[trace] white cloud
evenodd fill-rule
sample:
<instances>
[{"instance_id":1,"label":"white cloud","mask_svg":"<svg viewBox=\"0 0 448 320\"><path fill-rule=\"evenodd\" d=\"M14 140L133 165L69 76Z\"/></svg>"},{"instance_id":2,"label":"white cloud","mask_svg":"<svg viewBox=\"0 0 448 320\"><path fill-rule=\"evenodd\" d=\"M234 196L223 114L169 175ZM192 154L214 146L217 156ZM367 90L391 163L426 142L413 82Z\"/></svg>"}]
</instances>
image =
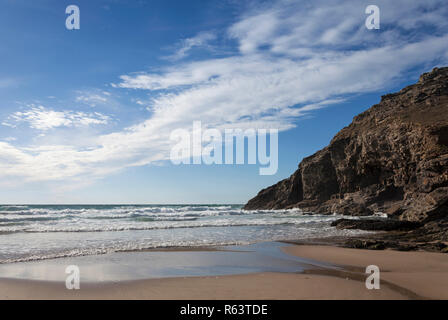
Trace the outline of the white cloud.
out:
<instances>
[{"instance_id":1,"label":"white cloud","mask_svg":"<svg viewBox=\"0 0 448 320\"><path fill-rule=\"evenodd\" d=\"M77 102L81 102L90 106L93 107L107 103L109 100L110 93L105 91L99 92L86 92L80 91L78 97L77 95L76 100Z\"/></svg>"},{"instance_id":2,"label":"white cloud","mask_svg":"<svg viewBox=\"0 0 448 320\"><path fill-rule=\"evenodd\" d=\"M209 42L216 39L216 35L210 32L202 32L194 37L181 40L180 48L173 54L168 56L164 58L168 60L175 61L180 60L188 55L189 51L195 47L210 47Z\"/></svg>"},{"instance_id":3,"label":"white cloud","mask_svg":"<svg viewBox=\"0 0 448 320\"><path fill-rule=\"evenodd\" d=\"M381 30L369 31L364 25L366 3L349 1L328 2L314 1L306 4L289 1L281 1L269 7L247 13L236 23L228 28L227 35L238 43L239 53L224 58L174 64L158 73L143 73L123 75L114 87L152 91L151 116L140 123L113 133L95 136L83 147L72 145L47 145L16 147L7 142L0 142L0 175L5 176L18 176L27 181L58 180L102 177L130 166L139 166L168 159L171 144L169 137L173 129L190 128L194 120L201 120L203 128L275 128L286 130L294 127L297 119L313 110L337 103L349 95L387 88L398 78L409 75L409 71L413 70L413 77L436 64L447 63L448 26L445 18L448 10L443 1L429 1L417 4L406 1L376 1L381 9ZM94 124L105 120L99 114L81 114L60 112L37 108L28 112L17 114L17 121L27 121L31 126L44 130L63 125Z\"/></svg>"},{"instance_id":4,"label":"white cloud","mask_svg":"<svg viewBox=\"0 0 448 320\"><path fill-rule=\"evenodd\" d=\"M72 127L107 124L110 118L107 116L97 112L91 113L87 113L79 111L57 111L46 108L43 106L30 105L29 109L25 111L19 111L14 113L8 117L7 121L6 121L1 124L12 127L16 127L20 123L27 123L32 128L45 131L51 129L59 127Z\"/></svg>"}]
</instances>

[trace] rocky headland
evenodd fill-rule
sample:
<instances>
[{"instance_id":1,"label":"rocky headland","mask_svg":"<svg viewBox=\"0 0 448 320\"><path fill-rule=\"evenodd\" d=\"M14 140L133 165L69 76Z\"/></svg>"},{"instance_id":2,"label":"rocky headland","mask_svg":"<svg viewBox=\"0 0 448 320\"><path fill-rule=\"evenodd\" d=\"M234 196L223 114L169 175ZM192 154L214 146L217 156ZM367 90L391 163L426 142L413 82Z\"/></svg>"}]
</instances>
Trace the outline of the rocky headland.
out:
<instances>
[{"instance_id":1,"label":"rocky headland","mask_svg":"<svg viewBox=\"0 0 448 320\"><path fill-rule=\"evenodd\" d=\"M448 67L437 68L420 76L419 81L395 93L382 96L381 102L355 117L351 124L337 133L328 146L303 160L291 176L261 191L245 205L244 209L270 209L299 208L310 213L329 214L335 213L356 216L369 216L380 212L387 215L387 219L374 218L351 221L337 221L333 224L339 228L385 231L371 236L347 241L346 246L379 249L390 247L406 250L419 248L448 252Z\"/></svg>"}]
</instances>

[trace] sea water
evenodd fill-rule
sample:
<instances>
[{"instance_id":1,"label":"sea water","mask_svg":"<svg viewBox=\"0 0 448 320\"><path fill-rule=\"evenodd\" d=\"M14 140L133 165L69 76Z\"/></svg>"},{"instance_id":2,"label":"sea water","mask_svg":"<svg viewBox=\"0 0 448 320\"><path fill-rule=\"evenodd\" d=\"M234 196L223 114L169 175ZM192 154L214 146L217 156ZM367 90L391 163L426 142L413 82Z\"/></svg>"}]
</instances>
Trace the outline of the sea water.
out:
<instances>
[{"instance_id":1,"label":"sea water","mask_svg":"<svg viewBox=\"0 0 448 320\"><path fill-rule=\"evenodd\" d=\"M243 210L241 205L46 205L27 205L23 206L3 205L0 209L0 263L4 263L101 254L125 251L167 247L190 246L217 246L237 244L241 245L266 241L288 240L353 235L363 231L339 230L330 226L331 222L341 217L336 215L310 215L298 209L284 210Z\"/></svg>"}]
</instances>

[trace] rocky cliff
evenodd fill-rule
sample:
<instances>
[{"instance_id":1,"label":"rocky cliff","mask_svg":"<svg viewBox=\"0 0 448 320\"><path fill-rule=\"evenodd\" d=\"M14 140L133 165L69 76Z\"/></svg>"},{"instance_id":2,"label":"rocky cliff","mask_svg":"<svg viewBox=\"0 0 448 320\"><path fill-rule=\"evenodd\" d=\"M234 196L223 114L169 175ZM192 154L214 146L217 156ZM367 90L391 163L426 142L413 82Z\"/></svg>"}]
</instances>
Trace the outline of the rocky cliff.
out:
<instances>
[{"instance_id":1,"label":"rocky cliff","mask_svg":"<svg viewBox=\"0 0 448 320\"><path fill-rule=\"evenodd\" d=\"M327 147L304 159L299 165L298 170L288 178L261 191L245 205L244 209L274 209L298 207L310 212L321 213L337 213L353 215L369 215L375 212L383 212L396 219L425 223L448 215L448 67L435 69L422 75L417 83L407 87L396 93L383 96L380 102L354 118L352 123L340 131L331 141Z\"/></svg>"}]
</instances>

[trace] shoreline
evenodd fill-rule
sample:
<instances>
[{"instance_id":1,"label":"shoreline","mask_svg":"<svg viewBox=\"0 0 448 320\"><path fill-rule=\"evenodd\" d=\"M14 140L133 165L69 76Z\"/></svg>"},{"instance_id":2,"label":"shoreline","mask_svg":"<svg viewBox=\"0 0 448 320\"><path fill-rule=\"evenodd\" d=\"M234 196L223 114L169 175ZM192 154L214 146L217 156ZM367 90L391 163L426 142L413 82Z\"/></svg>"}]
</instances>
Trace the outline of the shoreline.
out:
<instances>
[{"instance_id":1,"label":"shoreline","mask_svg":"<svg viewBox=\"0 0 448 320\"><path fill-rule=\"evenodd\" d=\"M288 244L278 249L292 258L302 259L302 266L309 261L310 265L299 272L253 272L222 275L164 277L120 281L82 282L80 290L66 290L64 282L56 281L30 280L0 277L0 299L185 299L189 300L212 299L381 299L448 299L448 255L439 253L423 252L403 252L391 250L374 251L370 250L344 248L335 246L318 244ZM150 249L155 254L182 258L186 255L217 254L233 254L234 259L231 263L237 265L248 258L252 258L249 251L241 250L235 247L235 252L208 247L172 249ZM381 272L381 290L367 290L364 283L367 276L364 272L366 265L377 264ZM129 252L127 256L139 259L135 252ZM317 266L312 262L321 262Z\"/></svg>"},{"instance_id":2,"label":"shoreline","mask_svg":"<svg viewBox=\"0 0 448 320\"><path fill-rule=\"evenodd\" d=\"M142 252L191 252L220 251L233 252L228 248L243 246L249 246L264 243L274 242L287 244L290 245L301 245L305 244L318 245L324 245L345 247L345 241L351 238L358 238L364 235L355 235L351 236L332 236L315 238L293 239L285 239L244 242L233 242L217 244L190 245L180 246L182 245L163 246L129 249L121 249L101 252L89 253L85 253L77 255L68 255L64 254L41 258L35 258L31 259L27 258L12 258L14 261L0 261L0 266L9 264L24 263L30 263L51 260L95 256L99 256L117 253L129 253L133 252L137 253Z\"/></svg>"}]
</instances>

